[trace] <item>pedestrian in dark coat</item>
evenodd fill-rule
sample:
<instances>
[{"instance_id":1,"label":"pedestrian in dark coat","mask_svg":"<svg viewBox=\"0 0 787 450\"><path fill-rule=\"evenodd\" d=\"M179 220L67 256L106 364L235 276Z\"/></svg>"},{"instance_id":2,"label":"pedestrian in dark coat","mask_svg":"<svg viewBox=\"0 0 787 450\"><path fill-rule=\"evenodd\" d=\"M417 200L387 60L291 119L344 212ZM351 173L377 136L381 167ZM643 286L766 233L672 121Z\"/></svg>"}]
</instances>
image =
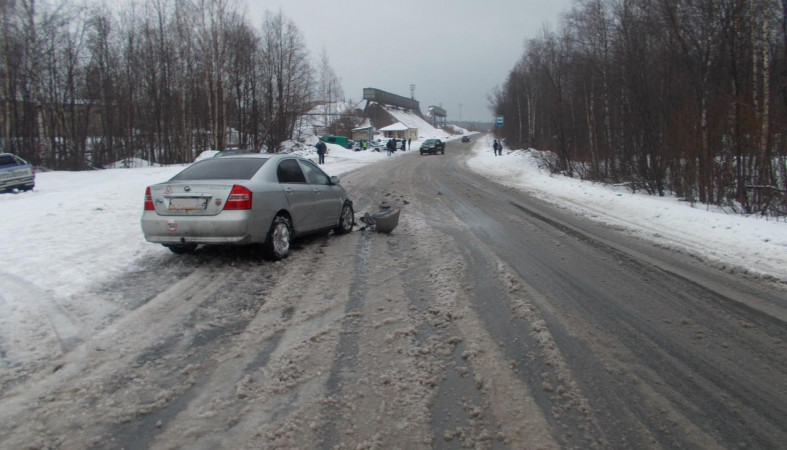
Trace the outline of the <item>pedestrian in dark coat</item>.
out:
<instances>
[{"instance_id":1,"label":"pedestrian in dark coat","mask_svg":"<svg viewBox=\"0 0 787 450\"><path fill-rule=\"evenodd\" d=\"M396 145L396 141L395 138L391 138L387 143L386 147L387 149L387 155L390 156L395 150Z\"/></svg>"},{"instance_id":2,"label":"pedestrian in dark coat","mask_svg":"<svg viewBox=\"0 0 787 450\"><path fill-rule=\"evenodd\" d=\"M318 164L324 164L324 156L327 151L327 147L325 143L324 143L322 139L321 138L315 146L317 150L318 158Z\"/></svg>"},{"instance_id":3,"label":"pedestrian in dark coat","mask_svg":"<svg viewBox=\"0 0 787 450\"><path fill-rule=\"evenodd\" d=\"M493 147L494 155L496 156L498 155L499 145L498 141L495 139L493 143Z\"/></svg>"},{"instance_id":4,"label":"pedestrian in dark coat","mask_svg":"<svg viewBox=\"0 0 787 450\"><path fill-rule=\"evenodd\" d=\"M408 143L408 150L412 149L411 148L411 138L408 138L407 145Z\"/></svg>"}]
</instances>

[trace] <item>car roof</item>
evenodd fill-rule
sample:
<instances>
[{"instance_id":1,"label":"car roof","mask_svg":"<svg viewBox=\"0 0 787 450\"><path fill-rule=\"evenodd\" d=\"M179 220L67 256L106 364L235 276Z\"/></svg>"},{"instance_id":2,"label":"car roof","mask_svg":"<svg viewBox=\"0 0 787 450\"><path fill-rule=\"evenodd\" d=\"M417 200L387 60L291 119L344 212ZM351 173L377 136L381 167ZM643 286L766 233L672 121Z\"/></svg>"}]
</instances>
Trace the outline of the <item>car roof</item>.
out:
<instances>
[{"instance_id":1,"label":"car roof","mask_svg":"<svg viewBox=\"0 0 787 450\"><path fill-rule=\"evenodd\" d=\"M278 160L287 158L291 158L303 160L309 160L303 156L292 154L279 154L257 153L245 153L243 154L236 154L223 156L221 159L239 158L240 159L265 159ZM210 159L210 158L203 160L202 161Z\"/></svg>"},{"instance_id":2,"label":"car roof","mask_svg":"<svg viewBox=\"0 0 787 450\"><path fill-rule=\"evenodd\" d=\"M226 157L239 158L269 158L276 155L263 154L261 153L233 153L225 155Z\"/></svg>"},{"instance_id":3,"label":"car roof","mask_svg":"<svg viewBox=\"0 0 787 450\"><path fill-rule=\"evenodd\" d=\"M0 157L10 157L18 159L23 161L26 162L24 159L17 155L9 152L2 152L1 154L0 152Z\"/></svg>"}]
</instances>

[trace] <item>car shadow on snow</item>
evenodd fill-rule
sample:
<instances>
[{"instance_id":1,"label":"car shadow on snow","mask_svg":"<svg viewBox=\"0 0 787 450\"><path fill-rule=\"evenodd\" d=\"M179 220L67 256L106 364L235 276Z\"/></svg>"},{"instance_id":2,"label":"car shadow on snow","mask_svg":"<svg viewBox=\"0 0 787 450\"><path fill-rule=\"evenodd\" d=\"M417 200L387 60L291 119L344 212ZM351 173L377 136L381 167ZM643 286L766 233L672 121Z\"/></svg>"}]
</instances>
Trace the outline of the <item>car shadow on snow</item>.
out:
<instances>
[{"instance_id":1,"label":"car shadow on snow","mask_svg":"<svg viewBox=\"0 0 787 450\"><path fill-rule=\"evenodd\" d=\"M262 244L250 244L248 245L201 245L192 253L180 255L170 255L176 259L183 259L184 262L191 261L195 263L206 264L210 264L216 266L232 263L243 262L253 263L264 262L271 262L264 258L263 248ZM315 246L322 247L328 244L333 236L326 233L306 236L295 239L290 243L290 257L295 253L309 249Z\"/></svg>"}]
</instances>

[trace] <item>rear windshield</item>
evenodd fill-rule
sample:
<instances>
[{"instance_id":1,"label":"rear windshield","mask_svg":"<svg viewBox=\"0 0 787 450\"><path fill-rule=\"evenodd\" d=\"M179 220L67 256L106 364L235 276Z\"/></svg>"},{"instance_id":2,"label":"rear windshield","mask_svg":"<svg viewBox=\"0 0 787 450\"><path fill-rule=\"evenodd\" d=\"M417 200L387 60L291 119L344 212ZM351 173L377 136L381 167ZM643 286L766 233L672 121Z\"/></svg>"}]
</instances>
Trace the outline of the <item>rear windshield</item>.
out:
<instances>
[{"instance_id":1,"label":"rear windshield","mask_svg":"<svg viewBox=\"0 0 787 450\"><path fill-rule=\"evenodd\" d=\"M14 166L18 165L16 159L11 155L0 155L0 166Z\"/></svg>"},{"instance_id":2,"label":"rear windshield","mask_svg":"<svg viewBox=\"0 0 787 450\"><path fill-rule=\"evenodd\" d=\"M268 159L266 158L237 158L225 157L223 158L212 158L198 162L188 167L170 179L172 180L248 180L257 172Z\"/></svg>"}]
</instances>

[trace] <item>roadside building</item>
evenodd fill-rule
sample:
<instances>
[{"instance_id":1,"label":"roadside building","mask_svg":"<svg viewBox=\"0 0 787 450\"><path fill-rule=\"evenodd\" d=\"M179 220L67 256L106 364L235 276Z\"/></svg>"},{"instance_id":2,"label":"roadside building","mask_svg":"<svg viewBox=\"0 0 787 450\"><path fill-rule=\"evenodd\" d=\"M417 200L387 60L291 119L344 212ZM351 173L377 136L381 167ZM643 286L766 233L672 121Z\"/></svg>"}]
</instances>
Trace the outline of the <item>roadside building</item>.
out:
<instances>
[{"instance_id":1,"label":"roadside building","mask_svg":"<svg viewBox=\"0 0 787 450\"><path fill-rule=\"evenodd\" d=\"M357 142L370 141L374 139L374 134L375 130L373 126L369 125L370 126L364 126L357 128L352 129L352 139Z\"/></svg>"},{"instance_id":2,"label":"roadside building","mask_svg":"<svg viewBox=\"0 0 787 450\"><path fill-rule=\"evenodd\" d=\"M390 125L380 129L380 130L386 138L409 139L418 139L418 129L409 127L400 122L395 123Z\"/></svg>"}]
</instances>

